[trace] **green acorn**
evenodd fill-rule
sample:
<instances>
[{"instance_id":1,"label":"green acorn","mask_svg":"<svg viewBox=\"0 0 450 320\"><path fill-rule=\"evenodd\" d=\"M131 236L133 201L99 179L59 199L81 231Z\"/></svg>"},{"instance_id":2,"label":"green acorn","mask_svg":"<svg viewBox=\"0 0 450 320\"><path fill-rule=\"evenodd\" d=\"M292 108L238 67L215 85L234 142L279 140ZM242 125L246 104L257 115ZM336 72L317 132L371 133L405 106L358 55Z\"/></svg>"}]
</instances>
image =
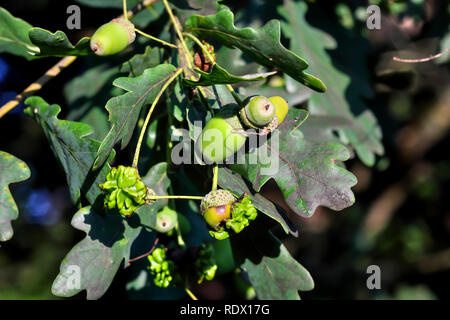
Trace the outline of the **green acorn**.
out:
<instances>
[{"instance_id":1,"label":"green acorn","mask_svg":"<svg viewBox=\"0 0 450 320\"><path fill-rule=\"evenodd\" d=\"M286 100L279 96L273 96L268 98L271 103L275 106L275 114L277 118L277 125L280 125L284 120L288 112L288 104Z\"/></svg>"},{"instance_id":2,"label":"green acorn","mask_svg":"<svg viewBox=\"0 0 450 320\"><path fill-rule=\"evenodd\" d=\"M221 162L237 152L244 144L247 138L244 134L244 130L237 114L237 109L235 105L230 105L222 108L213 118L208 121L203 130L201 135L196 143L205 160L216 163Z\"/></svg>"},{"instance_id":3,"label":"green acorn","mask_svg":"<svg viewBox=\"0 0 450 320\"><path fill-rule=\"evenodd\" d=\"M135 41L136 35L134 26L129 20L125 19L115 19L99 27L92 37L90 41L90 46L96 55L103 56L112 55L120 52L126 48L130 44Z\"/></svg>"},{"instance_id":4,"label":"green acorn","mask_svg":"<svg viewBox=\"0 0 450 320\"><path fill-rule=\"evenodd\" d=\"M156 231L162 233L166 233L174 229L177 223L177 212L167 206L164 207L164 208L157 213L155 228Z\"/></svg>"},{"instance_id":5,"label":"green acorn","mask_svg":"<svg viewBox=\"0 0 450 320\"><path fill-rule=\"evenodd\" d=\"M214 190L207 194L203 199L200 206L201 212L207 224L213 228L217 230L222 222L223 222L230 218L231 214L231 205L235 202L236 198L228 191L223 189Z\"/></svg>"},{"instance_id":6,"label":"green acorn","mask_svg":"<svg viewBox=\"0 0 450 320\"><path fill-rule=\"evenodd\" d=\"M270 100L263 96L256 96L250 98L247 104L239 111L241 121L245 125L250 128L257 129L261 129L271 123L274 118L276 111L275 107Z\"/></svg>"}]
</instances>

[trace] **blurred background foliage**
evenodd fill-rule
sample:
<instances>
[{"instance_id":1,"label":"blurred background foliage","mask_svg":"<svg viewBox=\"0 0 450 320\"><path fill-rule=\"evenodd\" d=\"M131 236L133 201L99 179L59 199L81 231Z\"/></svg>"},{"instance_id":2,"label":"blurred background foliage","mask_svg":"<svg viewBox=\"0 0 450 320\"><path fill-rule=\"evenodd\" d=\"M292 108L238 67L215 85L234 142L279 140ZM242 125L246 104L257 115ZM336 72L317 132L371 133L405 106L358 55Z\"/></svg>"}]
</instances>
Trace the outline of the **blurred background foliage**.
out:
<instances>
[{"instance_id":1,"label":"blurred background foliage","mask_svg":"<svg viewBox=\"0 0 450 320\"><path fill-rule=\"evenodd\" d=\"M354 188L357 204L339 213L320 207L311 219L300 218L293 213L288 214L300 230L299 239L286 237L280 229L276 232L290 251L312 274L316 285L313 291L303 293L302 299L441 299L447 296L446 286L449 282L450 256L449 240L450 210L447 199L450 188L449 136L450 116L450 53L436 60L418 64L410 64L393 61L392 57L421 58L443 51L450 46L450 6L448 1L439 0L389 1L388 0L346 1L310 0L307 18L309 24L330 34L336 39L338 47L328 52L335 66L373 94L365 102L377 116L383 131L383 143L386 151L373 168L366 167L357 159L348 162L348 167L357 177L359 182ZM64 173L55 159L41 130L33 120L23 114L21 105L0 121L0 148L22 159L29 165L32 173L31 180L10 187L20 210L20 218L14 222L15 237L0 246L0 299L55 299L49 290L62 260L69 249L84 236L70 226L71 217L76 210L71 204ZM85 35L90 35L101 24L120 13L120 9L100 9L82 7L82 30L66 31L66 8L75 1L23 0L3 0L1 5L15 15L35 25L51 30L64 29L73 42ZM54 58L24 63L21 58L2 54L0 58L0 106L8 101L56 62ZM282 1L249 0L245 1L229 0L223 2L237 12L237 26L259 26L273 18L279 18L276 8ZM200 299L221 299L234 297L251 298L253 293L236 273L228 273L194 288ZM87 69L87 64L77 63L41 90L41 95L63 106L62 116L67 116L64 106L77 97L65 83ZM131 268L119 272L104 298L140 298L132 288L147 279L145 272L127 284L130 278L136 277ZM371 4L379 5L382 13L381 30L368 30L366 26L366 9ZM382 290L367 290L367 265L380 265ZM265 195L288 210L275 183L269 183L262 188ZM176 290L156 290L150 287L148 295L157 298L177 298L183 294ZM98 103L101 109L113 93L106 89L105 98ZM276 78L269 85L278 86ZM74 298L85 298L81 293ZM113 74L101 75L114 78Z\"/></svg>"}]
</instances>

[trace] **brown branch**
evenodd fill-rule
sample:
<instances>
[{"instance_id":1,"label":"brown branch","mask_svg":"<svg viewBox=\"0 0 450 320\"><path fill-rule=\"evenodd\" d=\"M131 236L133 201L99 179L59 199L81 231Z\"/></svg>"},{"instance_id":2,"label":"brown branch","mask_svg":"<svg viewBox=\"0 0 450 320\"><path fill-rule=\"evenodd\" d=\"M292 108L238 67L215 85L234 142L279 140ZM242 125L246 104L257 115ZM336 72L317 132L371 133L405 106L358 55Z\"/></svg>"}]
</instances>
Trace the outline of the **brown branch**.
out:
<instances>
[{"instance_id":1,"label":"brown branch","mask_svg":"<svg viewBox=\"0 0 450 320\"><path fill-rule=\"evenodd\" d=\"M154 243L151 249L146 253L135 258L129 260L128 264L127 264L126 268L130 266L132 261L133 262L139 260L146 257L152 253L156 247L159 241L159 238L156 238Z\"/></svg>"},{"instance_id":2,"label":"brown branch","mask_svg":"<svg viewBox=\"0 0 450 320\"><path fill-rule=\"evenodd\" d=\"M397 57L393 57L393 60L396 61L406 63L418 63L427 62L438 58L442 56L447 53L450 49L450 47L439 53L435 55L432 55L426 58L416 59L404 59Z\"/></svg>"}]
</instances>

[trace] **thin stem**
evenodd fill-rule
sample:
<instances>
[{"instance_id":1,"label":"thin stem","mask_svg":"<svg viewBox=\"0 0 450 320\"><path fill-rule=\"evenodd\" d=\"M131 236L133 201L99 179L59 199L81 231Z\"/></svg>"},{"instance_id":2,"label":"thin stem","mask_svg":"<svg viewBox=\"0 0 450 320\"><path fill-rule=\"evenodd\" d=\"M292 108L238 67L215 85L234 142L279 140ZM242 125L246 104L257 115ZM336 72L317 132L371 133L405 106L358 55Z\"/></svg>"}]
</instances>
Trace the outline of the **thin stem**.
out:
<instances>
[{"instance_id":1,"label":"thin stem","mask_svg":"<svg viewBox=\"0 0 450 320\"><path fill-rule=\"evenodd\" d=\"M215 60L213 56L211 54L205 47L201 41L196 37L190 33L183 32L185 33L182 34L190 38L202 49L203 53L207 56L209 61L211 61L212 64L215 64Z\"/></svg>"},{"instance_id":2,"label":"thin stem","mask_svg":"<svg viewBox=\"0 0 450 320\"><path fill-rule=\"evenodd\" d=\"M173 196L167 195L163 195L165 196L147 196L146 199L150 200L167 199L182 199L197 200L201 200L205 197L201 196L179 196L177 195Z\"/></svg>"},{"instance_id":3,"label":"thin stem","mask_svg":"<svg viewBox=\"0 0 450 320\"><path fill-rule=\"evenodd\" d=\"M239 96L235 91L233 87L229 84L226 85L226 86L228 90L229 90L233 97L239 105L242 105L242 101Z\"/></svg>"},{"instance_id":4,"label":"thin stem","mask_svg":"<svg viewBox=\"0 0 450 320\"><path fill-rule=\"evenodd\" d=\"M139 157L139 155L142 143L146 129L150 120L150 118L160 98L164 92L167 88L183 70L180 67L175 73L163 86L153 102L148 113L142 128L141 131L134 155L133 162L132 166L136 168L137 168Z\"/></svg>"},{"instance_id":5,"label":"thin stem","mask_svg":"<svg viewBox=\"0 0 450 320\"><path fill-rule=\"evenodd\" d=\"M432 55L426 58L418 59L404 59L396 57L393 57L393 60L396 61L406 63L418 63L427 62L438 58L442 56L447 53L450 49L450 47L439 53L435 55Z\"/></svg>"},{"instance_id":6,"label":"thin stem","mask_svg":"<svg viewBox=\"0 0 450 320\"><path fill-rule=\"evenodd\" d=\"M212 187L212 191L217 190L218 182L218 171L219 167L218 164L214 164L213 171L213 178Z\"/></svg>"},{"instance_id":7,"label":"thin stem","mask_svg":"<svg viewBox=\"0 0 450 320\"><path fill-rule=\"evenodd\" d=\"M28 86L23 92L19 94L12 100L8 102L0 108L0 118L20 104L24 100L31 95L38 91L50 80L58 75L62 71L76 60L78 56L68 56L63 58L36 81ZM140 2L132 9L127 12L126 16L129 18L133 17L136 13L147 7L148 7L160 0L145 0ZM122 15L117 18L122 18L125 16Z\"/></svg>"},{"instance_id":8,"label":"thin stem","mask_svg":"<svg viewBox=\"0 0 450 320\"><path fill-rule=\"evenodd\" d=\"M184 32L183 35L184 35L190 38L202 49L203 53L207 56L209 61L210 61L214 64L215 63L215 59L214 58L211 54L205 47L201 41L191 33ZM242 104L242 101L239 96L235 91L233 87L229 84L226 85L227 88L233 96L237 103L240 105ZM205 95L202 89L201 92L205 97Z\"/></svg>"},{"instance_id":9,"label":"thin stem","mask_svg":"<svg viewBox=\"0 0 450 320\"><path fill-rule=\"evenodd\" d=\"M127 17L129 19L136 15L136 13L137 13L144 9L149 7L155 3L159 1L160 0L144 0L136 4L136 6L126 12L126 16L124 11L124 14L118 17L119 19Z\"/></svg>"},{"instance_id":10,"label":"thin stem","mask_svg":"<svg viewBox=\"0 0 450 320\"><path fill-rule=\"evenodd\" d=\"M13 109L22 101L33 94L38 91L49 81L55 77L63 70L75 61L77 57L75 56L68 56L60 60L60 61L56 64L48 70L38 79L33 83L28 86L22 93L18 95L12 100L7 103L0 108L0 118Z\"/></svg>"},{"instance_id":11,"label":"thin stem","mask_svg":"<svg viewBox=\"0 0 450 320\"><path fill-rule=\"evenodd\" d=\"M143 36L158 42L162 43L162 44L173 48L177 48L177 46L173 44L167 42L163 40L146 33L140 30L135 28L135 32L136 32L142 35Z\"/></svg>"},{"instance_id":12,"label":"thin stem","mask_svg":"<svg viewBox=\"0 0 450 320\"><path fill-rule=\"evenodd\" d=\"M156 238L154 243L151 249L146 253L135 258L129 260L128 263L126 267L128 267L132 264L130 263L141 259L144 258L152 253L156 247L159 241L159 238Z\"/></svg>"},{"instance_id":13,"label":"thin stem","mask_svg":"<svg viewBox=\"0 0 450 320\"><path fill-rule=\"evenodd\" d=\"M127 1L125 0L123 0L123 16L125 20L128 20Z\"/></svg>"},{"instance_id":14,"label":"thin stem","mask_svg":"<svg viewBox=\"0 0 450 320\"><path fill-rule=\"evenodd\" d=\"M204 46L198 38L193 35L189 33L183 32L182 34L189 37L195 42L199 45L202 50L207 56L210 61L212 61L213 64L215 64L215 60L209 52L210 51L206 50ZM198 87L198 89L201 94L205 100L205 103L210 110L211 110L211 108L206 98L207 98L206 93L205 93L203 88L202 87ZM192 56L189 56L190 60L193 60Z\"/></svg>"},{"instance_id":15,"label":"thin stem","mask_svg":"<svg viewBox=\"0 0 450 320\"><path fill-rule=\"evenodd\" d=\"M183 239L180 228L179 227L178 221L175 227L175 231L177 234L177 242L180 247L186 247L186 245Z\"/></svg>"},{"instance_id":16,"label":"thin stem","mask_svg":"<svg viewBox=\"0 0 450 320\"><path fill-rule=\"evenodd\" d=\"M187 47L178 24L177 20L176 20L170 7L167 0L163 0L164 5L172 23L179 39L186 53L190 52L189 51ZM187 62L190 69L192 69L192 63L190 59L188 59Z\"/></svg>"},{"instance_id":17,"label":"thin stem","mask_svg":"<svg viewBox=\"0 0 450 320\"><path fill-rule=\"evenodd\" d=\"M192 300L198 300L198 298L186 287L185 286L185 290Z\"/></svg>"}]
</instances>

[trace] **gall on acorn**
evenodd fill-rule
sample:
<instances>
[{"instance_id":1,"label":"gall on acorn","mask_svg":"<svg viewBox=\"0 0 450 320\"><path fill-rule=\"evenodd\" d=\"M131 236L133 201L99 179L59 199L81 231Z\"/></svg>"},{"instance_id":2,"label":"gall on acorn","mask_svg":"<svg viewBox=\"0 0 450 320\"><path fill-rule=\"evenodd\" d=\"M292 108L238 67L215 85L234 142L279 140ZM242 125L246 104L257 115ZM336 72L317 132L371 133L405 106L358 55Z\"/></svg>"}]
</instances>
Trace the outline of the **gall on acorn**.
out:
<instances>
[{"instance_id":1,"label":"gall on acorn","mask_svg":"<svg viewBox=\"0 0 450 320\"><path fill-rule=\"evenodd\" d=\"M207 122L200 136L197 140L196 145L201 152L205 161L209 163L219 163L226 159L238 151L244 144L247 137L237 114L236 105L226 105L216 115Z\"/></svg>"},{"instance_id":2,"label":"gall on acorn","mask_svg":"<svg viewBox=\"0 0 450 320\"><path fill-rule=\"evenodd\" d=\"M206 223L211 227L215 229L219 229L220 225L224 223L231 218L231 208L236 199L229 191L222 189L218 189L210 192L204 197L200 205L201 213Z\"/></svg>"},{"instance_id":3,"label":"gall on acorn","mask_svg":"<svg viewBox=\"0 0 450 320\"><path fill-rule=\"evenodd\" d=\"M91 50L97 55L102 56L112 55L120 52L135 40L136 36L134 25L129 20L123 19L115 19L99 27L91 38L90 43Z\"/></svg>"}]
</instances>

